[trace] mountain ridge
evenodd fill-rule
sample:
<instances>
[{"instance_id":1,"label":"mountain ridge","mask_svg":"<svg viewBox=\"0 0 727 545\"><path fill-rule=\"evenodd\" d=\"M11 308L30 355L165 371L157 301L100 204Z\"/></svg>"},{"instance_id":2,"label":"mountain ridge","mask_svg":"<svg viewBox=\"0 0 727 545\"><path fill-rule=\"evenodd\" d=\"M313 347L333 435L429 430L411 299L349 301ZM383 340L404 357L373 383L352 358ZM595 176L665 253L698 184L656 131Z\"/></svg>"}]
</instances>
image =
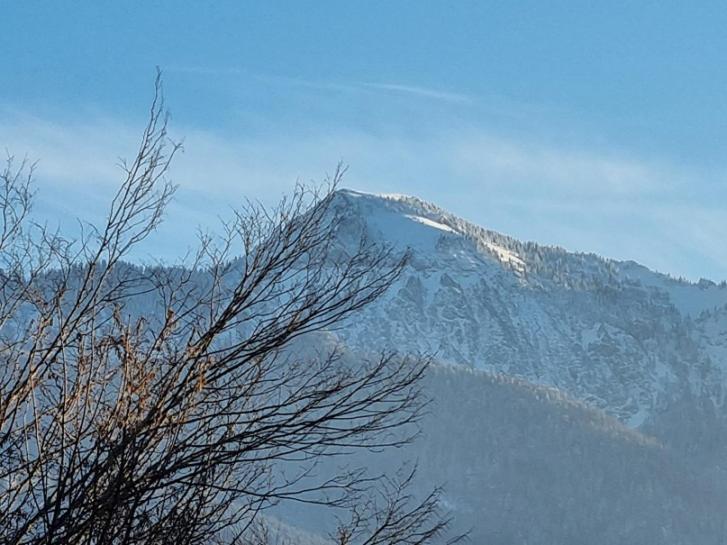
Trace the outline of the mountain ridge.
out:
<instances>
[{"instance_id":1,"label":"mountain ridge","mask_svg":"<svg viewBox=\"0 0 727 545\"><path fill-rule=\"evenodd\" d=\"M727 331L727 286L705 281L694 283L674 279L630 261L623 262L590 254L568 252L562 248L526 242L474 225L432 204L411 196L369 194L346 189L337 191L332 206L341 219L338 236L344 245L363 236L374 242L411 252L411 260L396 283L383 298L364 310L341 333L342 340L360 348L374 346L410 353L435 353L442 361L513 375L538 384L556 387L621 419L633 427L641 426L676 400L693 397L707 399L716 410L723 411L727 379L727 343L722 330Z\"/></svg>"},{"instance_id":2,"label":"mountain ridge","mask_svg":"<svg viewBox=\"0 0 727 545\"><path fill-rule=\"evenodd\" d=\"M594 252L576 251L569 250L559 245L544 244L536 241L522 241L513 236L480 226L472 221L464 219L433 203L412 195L397 193L373 193L341 187L335 192L339 199L353 198L367 200L368 202L400 209L405 207L415 214L414 219L418 216L429 221L421 222L426 225L473 239L482 239L492 245L481 248L500 258L504 252L515 253L514 258L521 261L537 252L550 254L550 258L561 256L573 256L600 264L603 268L618 267L622 273L635 279L646 274L651 274L660 278L666 283L703 289L718 288L725 291L724 301L727 305L727 281L716 282L705 278L695 281L654 270L634 260L621 260L600 255ZM534 266L527 262L523 264ZM506 263L508 259L501 259Z\"/></svg>"}]
</instances>

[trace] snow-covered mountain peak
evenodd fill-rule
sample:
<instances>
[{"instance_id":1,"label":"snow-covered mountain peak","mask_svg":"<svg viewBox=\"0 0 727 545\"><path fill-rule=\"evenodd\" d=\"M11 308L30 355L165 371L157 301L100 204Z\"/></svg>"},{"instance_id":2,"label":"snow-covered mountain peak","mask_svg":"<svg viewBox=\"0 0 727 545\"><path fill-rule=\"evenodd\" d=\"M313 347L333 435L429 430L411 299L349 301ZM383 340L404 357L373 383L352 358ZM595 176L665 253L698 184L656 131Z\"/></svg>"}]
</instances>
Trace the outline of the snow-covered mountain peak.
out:
<instances>
[{"instance_id":1,"label":"snow-covered mountain peak","mask_svg":"<svg viewBox=\"0 0 727 545\"><path fill-rule=\"evenodd\" d=\"M472 264L479 261L495 261L518 273L524 273L526 266L525 262L518 252L522 244L510 237L478 227L432 204L415 197L401 194L373 194L345 189L339 190L337 206L351 229L363 230L370 239L413 251L415 261L420 262L428 257L439 262L447 261Z\"/></svg>"},{"instance_id":2,"label":"snow-covered mountain peak","mask_svg":"<svg viewBox=\"0 0 727 545\"><path fill-rule=\"evenodd\" d=\"M399 247L411 249L420 258L440 256L462 257L465 252L468 261L476 260L487 263L498 263L506 270L516 275L522 282L539 287L546 283L572 287L595 283L600 285L614 279L618 273L618 262L600 257L594 254L573 253L559 247L542 245L532 242L523 242L512 237L467 221L431 203L410 195L398 194L375 194L341 188L336 194L337 208L351 225L356 225L359 230L364 230L369 238Z\"/></svg>"},{"instance_id":3,"label":"snow-covered mountain peak","mask_svg":"<svg viewBox=\"0 0 727 545\"><path fill-rule=\"evenodd\" d=\"M370 239L410 250L414 253L414 262L420 268L438 268L444 265L465 270L495 264L502 270L514 275L520 284L538 288L556 287L580 290L602 289L606 287L617 289L635 285L664 294L683 316L697 317L703 312L727 306L727 286L704 280L696 283L674 278L651 270L633 261L619 261L602 257L592 253L570 252L560 247L520 241L514 238L469 222L433 204L413 196L401 194L375 194L341 188L337 193L337 207L348 221L348 228L358 234L363 230Z\"/></svg>"},{"instance_id":4,"label":"snow-covered mountain peak","mask_svg":"<svg viewBox=\"0 0 727 545\"><path fill-rule=\"evenodd\" d=\"M357 215L369 224L378 228L378 234L392 242L399 242L406 243L414 249L421 246L421 238L427 238L445 233L453 235L463 235L448 219L446 212L433 205L414 197L400 194L375 194L343 189L337 192L339 210L344 209L344 216L347 211L349 216ZM396 236L401 229L408 237Z\"/></svg>"},{"instance_id":5,"label":"snow-covered mountain peak","mask_svg":"<svg viewBox=\"0 0 727 545\"><path fill-rule=\"evenodd\" d=\"M632 426L639 426L674 400L690 396L705 397L717 406L727 405L727 286L707 282L691 283L660 274L629 260L624 262L515 239L470 223L432 204L406 195L375 195L343 189L336 194L334 204L343 219L339 236L356 242L362 233L371 240L411 250L412 260L395 285L379 301L364 310L342 334L352 346L385 348L407 353L435 353L442 361L515 375L535 383L557 387L576 398L603 409Z\"/></svg>"}]
</instances>

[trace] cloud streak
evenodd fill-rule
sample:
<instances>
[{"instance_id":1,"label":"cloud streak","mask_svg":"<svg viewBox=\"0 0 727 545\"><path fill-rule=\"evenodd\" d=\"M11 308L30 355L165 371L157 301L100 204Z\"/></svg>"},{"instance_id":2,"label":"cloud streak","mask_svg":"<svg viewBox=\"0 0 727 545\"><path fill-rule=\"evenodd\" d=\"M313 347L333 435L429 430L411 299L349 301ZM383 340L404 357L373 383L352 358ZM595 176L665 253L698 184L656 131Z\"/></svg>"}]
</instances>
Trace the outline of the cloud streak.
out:
<instances>
[{"instance_id":1,"label":"cloud streak","mask_svg":"<svg viewBox=\"0 0 727 545\"><path fill-rule=\"evenodd\" d=\"M364 86L369 89L411 95L430 99L441 100L449 102L462 103L473 103L473 97L463 94L422 87L393 83L365 83Z\"/></svg>"},{"instance_id":2,"label":"cloud streak","mask_svg":"<svg viewBox=\"0 0 727 545\"><path fill-rule=\"evenodd\" d=\"M165 68L165 72L193 77L204 76L217 76L238 78L242 80L255 80L281 87L295 87L321 91L340 92L362 94L382 94L392 96L397 95L464 105L476 103L475 97L461 93L427 87L406 84L399 82L346 82L306 79L266 74L252 74L238 67L208 67L192 65L175 65Z\"/></svg>"}]
</instances>

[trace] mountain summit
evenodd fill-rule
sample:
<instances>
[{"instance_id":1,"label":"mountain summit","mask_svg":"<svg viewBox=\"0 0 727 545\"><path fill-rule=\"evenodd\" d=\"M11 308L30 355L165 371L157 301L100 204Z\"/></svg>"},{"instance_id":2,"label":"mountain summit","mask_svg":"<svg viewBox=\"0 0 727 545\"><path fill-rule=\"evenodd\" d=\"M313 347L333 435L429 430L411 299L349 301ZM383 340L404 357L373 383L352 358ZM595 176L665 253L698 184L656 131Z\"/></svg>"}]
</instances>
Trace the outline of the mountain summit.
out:
<instances>
[{"instance_id":1,"label":"mountain summit","mask_svg":"<svg viewBox=\"0 0 727 545\"><path fill-rule=\"evenodd\" d=\"M333 206L341 221L337 234L341 246L358 243L361 237L411 253L411 260L390 290L335 332L348 355L356 359L381 350L435 355L423 389L433 404L421 423L421 437L411 445L383 454L362 453L353 463L380 475L417 461L417 497L425 498L432 483L444 484L443 506L458 530L469 531L472 544L607 545L622 543L649 545L721 545L727 542L723 513L727 500L727 412L724 404L727 381L727 287L706 281L690 283L656 273L634 262L622 262L518 240L475 225L412 196L369 194L342 189L334 197ZM293 510L282 513L287 521L305 521L308 530L327 532L309 512Z\"/></svg>"},{"instance_id":2,"label":"mountain summit","mask_svg":"<svg viewBox=\"0 0 727 545\"><path fill-rule=\"evenodd\" d=\"M631 261L623 262L518 240L475 225L418 198L400 195L375 195L344 189L336 193L334 205L343 220L338 236L344 241L364 234L371 240L411 251L412 259L396 285L380 300L363 311L339 334L351 346L369 349L392 349L407 353L433 353L443 362L517 376L533 383L555 387L573 397L609 413L634 428L654 423L670 407L688 402L721 414L727 381L727 287L709 282L691 283L659 274Z\"/></svg>"}]
</instances>

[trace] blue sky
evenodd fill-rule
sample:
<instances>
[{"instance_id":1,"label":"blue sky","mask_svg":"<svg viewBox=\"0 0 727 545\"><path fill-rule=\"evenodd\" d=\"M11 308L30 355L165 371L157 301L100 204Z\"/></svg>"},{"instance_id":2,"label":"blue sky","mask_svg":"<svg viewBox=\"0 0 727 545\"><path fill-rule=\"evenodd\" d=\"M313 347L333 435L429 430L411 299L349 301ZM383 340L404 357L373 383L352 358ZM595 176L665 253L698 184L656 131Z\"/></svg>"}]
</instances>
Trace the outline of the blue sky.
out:
<instances>
[{"instance_id":1,"label":"blue sky","mask_svg":"<svg viewBox=\"0 0 727 545\"><path fill-rule=\"evenodd\" d=\"M105 2L1 1L0 147L38 160L39 211L62 223L76 216L98 220L104 200L118 181L117 158L131 153L149 102L155 65L162 67L174 134L185 139L185 150L171 172L181 187L166 224L145 249L147 254L172 259L191 243L195 226L213 227L217 217L246 196L271 201L290 189L295 181L321 179L340 159L351 166L345 185L361 190L415 194L479 224L522 238L622 259L636 259L655 269L692 278L727 279L727 4L705 2L442 2L430 1Z\"/></svg>"}]
</instances>

